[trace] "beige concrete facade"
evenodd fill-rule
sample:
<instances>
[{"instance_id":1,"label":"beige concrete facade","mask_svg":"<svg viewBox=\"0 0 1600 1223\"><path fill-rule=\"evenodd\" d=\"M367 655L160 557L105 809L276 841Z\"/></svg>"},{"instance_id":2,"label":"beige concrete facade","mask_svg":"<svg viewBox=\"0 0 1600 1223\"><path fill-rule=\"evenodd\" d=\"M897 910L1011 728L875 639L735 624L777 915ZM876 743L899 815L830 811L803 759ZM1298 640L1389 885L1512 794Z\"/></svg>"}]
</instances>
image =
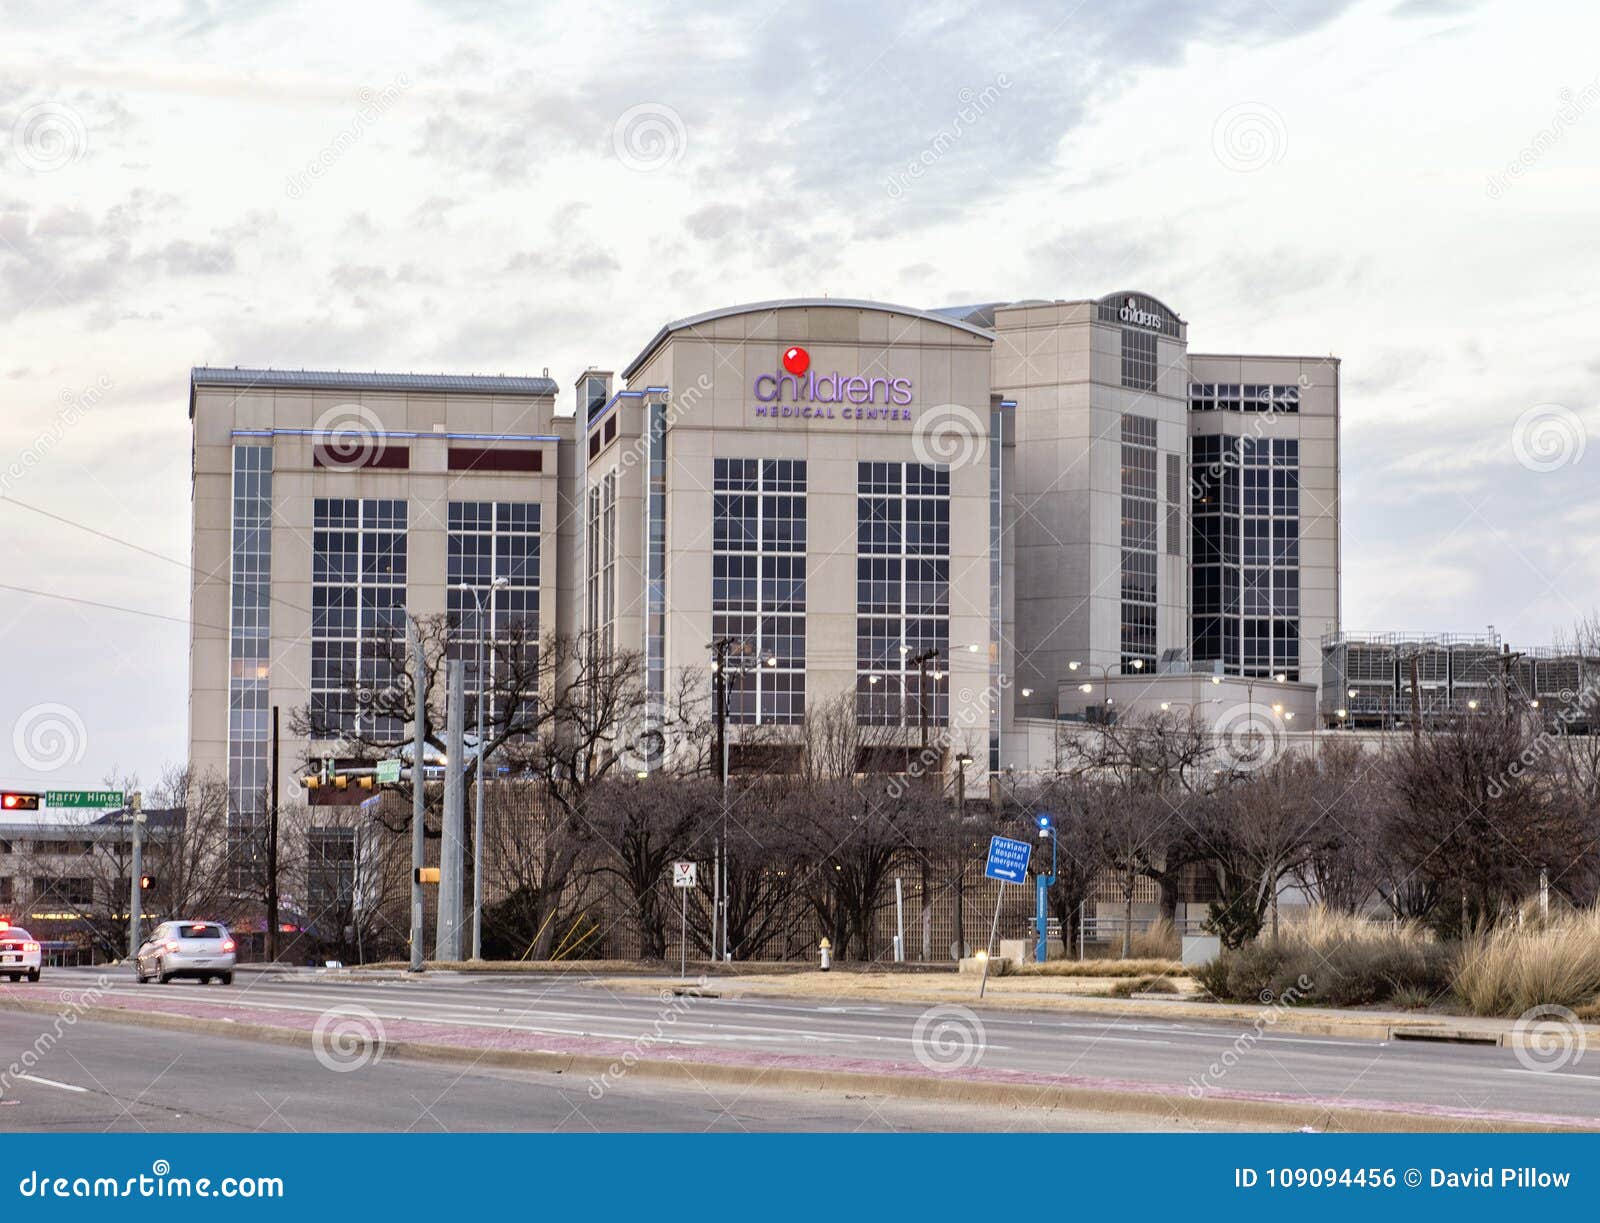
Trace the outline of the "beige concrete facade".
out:
<instances>
[{"instance_id":1,"label":"beige concrete facade","mask_svg":"<svg viewBox=\"0 0 1600 1223\"><path fill-rule=\"evenodd\" d=\"M843 299L798 299L717 310L663 326L619 375L586 369L561 409L549 378L453 378L196 369L193 380L194 498L191 762L223 772L262 745L260 708L303 708L310 690L313 506L317 497L394 500L407 506L405 606L424 615L446 610L447 508L452 501L536 502L541 508L539 609L544 632L606 631L617 648L640 651L660 692L707 668L713 632L717 460L804 461L803 681L806 707L861 689L868 677L858 664L860 519L866 503L860 464L920 465L948 472L948 626L942 663L953 731L941 745L996 767L1037 756L1031 735L1010 738L1012 727L1085 716L1076 688L1085 675L1115 678L1128 662L1130 452L1146 483L1132 490L1143 524L1138 590L1149 618L1139 684L1120 709L1154 707L1228 667L1192 657L1191 461L1196 437L1293 439L1299 447L1298 599L1295 693L1319 680L1321 638L1339 627L1338 359L1189 354L1185 321L1154 297L1125 291L1094 300L1000 303L938 311ZM239 447L270 452L268 623L260 656L238 644L253 579L239 552L252 538L236 475ZM1299 402L1288 411L1196 410L1197 385L1296 387ZM540 451L541 471L450 471L451 446ZM358 445L406 449L405 465L318 465L316 449L354 428ZM285 774L320 745L284 739ZM803 350L804 374L785 367L790 350Z\"/></svg>"},{"instance_id":2,"label":"beige concrete facade","mask_svg":"<svg viewBox=\"0 0 1600 1223\"><path fill-rule=\"evenodd\" d=\"M558 604L559 448L570 448L573 421L554 417L555 386L546 379L477 379L313 374L284 371L195 370L191 394L194 447L193 553L189 731L191 764L202 770L230 776L238 809L259 810L264 774L240 769L241 752L265 760L261 710L280 707L282 801L299 798L298 766L329 745L294 737L288 730L292 712L306 707L311 689L314 509L317 498L400 500L407 505L405 600L420 616L445 612L448 506L454 501L538 503L541 511L539 607L542 626L554 631ZM248 635L240 617L248 582L237 563L235 507L246 492L236 476L236 450L263 447L270 455L270 512L264 541L270 552L270 587L262 649L229 649ZM539 451L542 472L450 471L451 447ZM405 467L361 465L383 452L395 461L404 450ZM330 448L319 465L317 446Z\"/></svg>"}]
</instances>

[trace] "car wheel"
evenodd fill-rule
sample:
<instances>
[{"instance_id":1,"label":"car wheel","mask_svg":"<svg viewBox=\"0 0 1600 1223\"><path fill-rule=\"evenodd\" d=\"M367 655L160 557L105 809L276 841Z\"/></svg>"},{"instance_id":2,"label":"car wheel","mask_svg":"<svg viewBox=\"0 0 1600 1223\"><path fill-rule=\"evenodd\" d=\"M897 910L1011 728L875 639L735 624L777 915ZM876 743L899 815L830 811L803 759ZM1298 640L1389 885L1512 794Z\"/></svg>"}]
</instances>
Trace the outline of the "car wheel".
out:
<instances>
[{"instance_id":1,"label":"car wheel","mask_svg":"<svg viewBox=\"0 0 1600 1223\"><path fill-rule=\"evenodd\" d=\"M27 975L30 983L37 983L40 979L41 973L41 969L33 969Z\"/></svg>"},{"instance_id":2,"label":"car wheel","mask_svg":"<svg viewBox=\"0 0 1600 1223\"><path fill-rule=\"evenodd\" d=\"M169 983L172 979L171 975L165 972L163 962L158 960L155 967L155 977L158 983L164 985Z\"/></svg>"},{"instance_id":3,"label":"car wheel","mask_svg":"<svg viewBox=\"0 0 1600 1223\"><path fill-rule=\"evenodd\" d=\"M230 987L233 983L233 972L226 972L219 975L219 979L222 985Z\"/></svg>"},{"instance_id":4,"label":"car wheel","mask_svg":"<svg viewBox=\"0 0 1600 1223\"><path fill-rule=\"evenodd\" d=\"M11 983L17 983L21 980L20 974L10 973L7 975Z\"/></svg>"}]
</instances>

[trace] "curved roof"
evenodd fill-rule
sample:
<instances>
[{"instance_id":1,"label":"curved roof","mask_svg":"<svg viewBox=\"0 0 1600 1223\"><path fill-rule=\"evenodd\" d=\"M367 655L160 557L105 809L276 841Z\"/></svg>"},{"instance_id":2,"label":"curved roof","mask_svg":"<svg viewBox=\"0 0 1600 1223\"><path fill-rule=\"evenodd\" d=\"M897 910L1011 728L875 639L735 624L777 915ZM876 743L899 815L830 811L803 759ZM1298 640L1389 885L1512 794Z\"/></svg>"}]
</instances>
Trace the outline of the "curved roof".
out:
<instances>
[{"instance_id":1,"label":"curved roof","mask_svg":"<svg viewBox=\"0 0 1600 1223\"><path fill-rule=\"evenodd\" d=\"M716 320L743 314L769 312L785 309L828 308L861 309L892 313L937 323L992 341L994 337L991 331L939 313L915 307L862 299L809 297L805 298L781 299L731 306L701 313L670 322L663 326L623 371L623 379L631 379L638 369L672 333Z\"/></svg>"}]
</instances>

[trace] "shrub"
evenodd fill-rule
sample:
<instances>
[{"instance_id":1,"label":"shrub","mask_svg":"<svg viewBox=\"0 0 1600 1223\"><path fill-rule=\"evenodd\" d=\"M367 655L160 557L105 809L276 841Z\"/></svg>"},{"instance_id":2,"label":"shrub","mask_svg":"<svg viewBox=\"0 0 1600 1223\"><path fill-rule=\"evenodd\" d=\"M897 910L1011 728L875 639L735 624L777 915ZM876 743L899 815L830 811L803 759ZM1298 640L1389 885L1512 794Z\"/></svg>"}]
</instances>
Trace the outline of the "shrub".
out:
<instances>
[{"instance_id":1,"label":"shrub","mask_svg":"<svg viewBox=\"0 0 1600 1223\"><path fill-rule=\"evenodd\" d=\"M1292 1005L1357 1006L1393 1001L1398 993L1409 999L1437 996L1449 987L1453 959L1450 951L1412 923L1380 924L1318 908L1296 920L1285 923L1276 942L1267 934L1236 950L1227 950L1195 974L1202 986L1218 999Z\"/></svg>"},{"instance_id":2,"label":"shrub","mask_svg":"<svg viewBox=\"0 0 1600 1223\"><path fill-rule=\"evenodd\" d=\"M1140 977L1118 979L1108 991L1110 997L1127 998L1140 993L1174 994L1178 992L1177 987L1167 977Z\"/></svg>"},{"instance_id":3,"label":"shrub","mask_svg":"<svg viewBox=\"0 0 1600 1223\"><path fill-rule=\"evenodd\" d=\"M1592 909L1555 916L1547 923L1526 921L1475 934L1462 944L1455 967L1454 988L1467 1010L1480 1015L1517 1016L1534 1007L1549 1004L1581 1009L1594 1003L1600 992L1600 910Z\"/></svg>"}]
</instances>

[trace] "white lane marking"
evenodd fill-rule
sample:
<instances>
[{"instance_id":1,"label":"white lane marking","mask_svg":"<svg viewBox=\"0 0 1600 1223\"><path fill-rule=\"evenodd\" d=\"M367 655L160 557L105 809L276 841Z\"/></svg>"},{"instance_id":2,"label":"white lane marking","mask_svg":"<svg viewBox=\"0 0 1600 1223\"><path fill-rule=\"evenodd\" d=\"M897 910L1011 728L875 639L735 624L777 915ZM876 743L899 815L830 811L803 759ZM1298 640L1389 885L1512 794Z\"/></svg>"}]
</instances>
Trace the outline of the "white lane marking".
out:
<instances>
[{"instance_id":1,"label":"white lane marking","mask_svg":"<svg viewBox=\"0 0 1600 1223\"><path fill-rule=\"evenodd\" d=\"M1552 1070L1542 1070L1518 1068L1500 1068L1503 1072L1508 1073L1542 1076L1552 1078L1558 1081L1564 1079L1576 1079L1600 1081L1600 1075Z\"/></svg>"},{"instance_id":2,"label":"white lane marking","mask_svg":"<svg viewBox=\"0 0 1600 1223\"><path fill-rule=\"evenodd\" d=\"M56 1081L30 1074L23 1073L18 1075L19 1079L76 1093L87 1093L88 1089L84 1087Z\"/></svg>"}]
</instances>

